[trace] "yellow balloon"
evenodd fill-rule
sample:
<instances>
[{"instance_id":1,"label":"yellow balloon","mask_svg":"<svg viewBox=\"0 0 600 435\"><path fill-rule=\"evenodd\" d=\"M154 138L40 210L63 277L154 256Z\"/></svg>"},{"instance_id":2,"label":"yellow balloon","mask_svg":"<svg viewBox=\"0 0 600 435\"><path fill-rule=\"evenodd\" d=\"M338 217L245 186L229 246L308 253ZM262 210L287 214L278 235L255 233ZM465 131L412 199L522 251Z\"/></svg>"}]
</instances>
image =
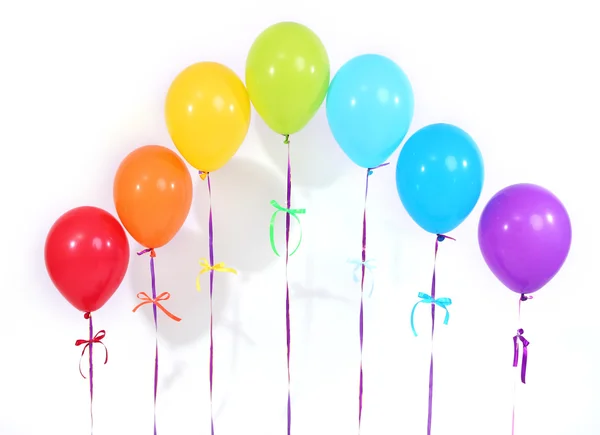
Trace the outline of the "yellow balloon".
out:
<instances>
[{"instance_id":1,"label":"yellow balloon","mask_svg":"<svg viewBox=\"0 0 600 435\"><path fill-rule=\"evenodd\" d=\"M219 169L229 161L238 150L245 138L249 127L251 113L249 96L245 86L238 76L229 68L216 62L202 62L191 65L181 72L172 83L167 94L165 106L165 115L168 131L177 149L188 163L198 170L208 173Z\"/></svg>"}]
</instances>

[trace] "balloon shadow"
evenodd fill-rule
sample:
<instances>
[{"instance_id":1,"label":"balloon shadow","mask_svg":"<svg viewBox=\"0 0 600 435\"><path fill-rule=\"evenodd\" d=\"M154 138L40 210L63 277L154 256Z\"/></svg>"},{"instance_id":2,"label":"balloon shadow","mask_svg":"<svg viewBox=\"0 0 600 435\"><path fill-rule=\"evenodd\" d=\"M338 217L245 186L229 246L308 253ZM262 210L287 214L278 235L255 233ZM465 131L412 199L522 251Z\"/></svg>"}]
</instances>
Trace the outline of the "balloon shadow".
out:
<instances>
[{"instance_id":1,"label":"balloon shadow","mask_svg":"<svg viewBox=\"0 0 600 435\"><path fill-rule=\"evenodd\" d=\"M290 283L291 295L295 300L304 301L305 311L304 319L306 324L311 325L314 317L315 303L317 301L328 301L340 303L350 306L353 301L348 297L335 294L327 291L323 288L314 286L307 286L296 283Z\"/></svg>"},{"instance_id":2,"label":"balloon shadow","mask_svg":"<svg viewBox=\"0 0 600 435\"><path fill-rule=\"evenodd\" d=\"M229 319L222 319L220 325L226 328L232 337L230 359L229 357L230 366L229 373L236 373L238 366L243 359L240 356L240 348L242 344L253 347L256 343L251 336L244 331L243 323L238 320L240 317L240 303L232 303L230 309L233 320ZM225 390L221 400L215 408L215 417L219 417L228 404L232 397L231 392L234 388L236 384L230 384L228 388Z\"/></svg>"},{"instance_id":3,"label":"balloon shadow","mask_svg":"<svg viewBox=\"0 0 600 435\"><path fill-rule=\"evenodd\" d=\"M199 261L200 253L207 251L207 235L187 228L182 228L170 243L164 247L156 250L155 268L156 274L157 294L167 291L171 294L171 298L161 304L172 314L181 318L180 322L173 321L158 309L158 337L174 347L186 345L209 333L209 273L202 275L200 293L196 287L196 278L201 268ZM231 338L231 349L230 366L232 371L236 371L239 360L240 349L243 344L253 346L256 342L245 331L243 324L239 320L239 304L236 299L231 297L232 292L238 292L222 274L215 273L213 300L213 320L215 329L224 328ZM141 291L151 294L151 285L148 255L136 256L136 258L131 259L130 272L134 296ZM175 365L166 376L163 388L167 390L184 375L189 363L182 361L175 361ZM154 328L152 304L147 304L137 312L147 323L150 331ZM227 400L225 399L217 406L216 413L220 413Z\"/></svg>"},{"instance_id":4,"label":"balloon shadow","mask_svg":"<svg viewBox=\"0 0 600 435\"><path fill-rule=\"evenodd\" d=\"M208 332L209 322L209 293L206 288L202 292L197 292L195 280L200 268L198 262L199 254L206 245L206 238L199 233L183 227L174 238L165 246L156 250L155 267L157 296L163 292L169 292L171 296L169 300L161 302L165 309L182 320L177 322L169 318L159 309L158 314L158 334L160 338L175 346L185 345L198 339ZM140 292L144 292L151 296L151 277L149 265L149 256L146 254L132 259L130 263L130 276L132 284L133 296ZM216 279L215 285L220 289L214 293L213 306L213 315L217 324L225 305L228 292L221 291L223 286L228 282ZM150 328L154 328L152 303L141 307L136 313L147 321Z\"/></svg>"},{"instance_id":5,"label":"balloon shadow","mask_svg":"<svg viewBox=\"0 0 600 435\"><path fill-rule=\"evenodd\" d=\"M253 161L245 158L233 158L227 165L210 175L211 179L214 238L215 263L223 262L228 267L232 267L240 273L239 279L245 280L249 273L261 271L276 259L270 247L269 238L269 223L274 210L270 204L271 200L279 198L284 181L279 177ZM208 228L209 202L206 181L201 181L198 187L193 208L203 228ZM208 244L199 251L205 253L202 257L208 257Z\"/></svg>"},{"instance_id":6,"label":"balloon shadow","mask_svg":"<svg viewBox=\"0 0 600 435\"><path fill-rule=\"evenodd\" d=\"M345 294L337 294L325 289L322 285L314 285L316 276L321 271L317 271L317 265L321 264L326 264L327 258L320 259L318 254L307 257L304 275L304 283L294 282L290 283L291 293L294 299L303 301L305 308L305 317L306 323L310 325L313 319L315 308L315 302L320 301L330 301L350 306L353 302L352 298ZM306 248L312 251L312 248L318 249L318 245L311 243L313 240L320 244L320 240L308 239Z\"/></svg>"},{"instance_id":7,"label":"balloon shadow","mask_svg":"<svg viewBox=\"0 0 600 435\"><path fill-rule=\"evenodd\" d=\"M321 108L303 130L290 136L292 163L292 173L294 184L304 187L311 188L322 187L331 185L340 177L352 170L354 163L343 153L330 131L324 108ZM273 132L255 111L254 114L256 130L263 146L269 156L281 169L284 178L288 168L284 163L288 157L286 147L283 143L283 137Z\"/></svg>"}]
</instances>

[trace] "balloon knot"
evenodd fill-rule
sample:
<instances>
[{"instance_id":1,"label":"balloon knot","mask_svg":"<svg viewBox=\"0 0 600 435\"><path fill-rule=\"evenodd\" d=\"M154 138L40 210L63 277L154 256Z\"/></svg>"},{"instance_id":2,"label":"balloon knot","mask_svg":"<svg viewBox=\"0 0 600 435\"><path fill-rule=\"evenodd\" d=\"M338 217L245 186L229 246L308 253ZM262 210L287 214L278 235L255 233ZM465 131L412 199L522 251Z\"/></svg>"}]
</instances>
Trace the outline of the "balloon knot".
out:
<instances>
[{"instance_id":1,"label":"balloon knot","mask_svg":"<svg viewBox=\"0 0 600 435\"><path fill-rule=\"evenodd\" d=\"M443 242L446 238L446 236L439 234L437 236L437 241L439 242Z\"/></svg>"},{"instance_id":2,"label":"balloon knot","mask_svg":"<svg viewBox=\"0 0 600 435\"><path fill-rule=\"evenodd\" d=\"M156 257L156 253L154 248L151 248L150 251L150 256L151 258L155 258Z\"/></svg>"},{"instance_id":3,"label":"balloon knot","mask_svg":"<svg viewBox=\"0 0 600 435\"><path fill-rule=\"evenodd\" d=\"M528 296L525 294L521 294L520 301L526 301L533 298L532 296Z\"/></svg>"},{"instance_id":4,"label":"balloon knot","mask_svg":"<svg viewBox=\"0 0 600 435\"><path fill-rule=\"evenodd\" d=\"M290 143L289 136L291 135L287 134L282 135L284 136L284 142L282 142L286 145L288 145Z\"/></svg>"},{"instance_id":5,"label":"balloon knot","mask_svg":"<svg viewBox=\"0 0 600 435\"><path fill-rule=\"evenodd\" d=\"M201 180L205 180L206 178L209 174L209 172L203 171L198 171L199 177L200 175Z\"/></svg>"},{"instance_id":6,"label":"balloon knot","mask_svg":"<svg viewBox=\"0 0 600 435\"><path fill-rule=\"evenodd\" d=\"M91 313L89 312L85 312L84 315L84 319L90 319L91 315Z\"/></svg>"}]
</instances>

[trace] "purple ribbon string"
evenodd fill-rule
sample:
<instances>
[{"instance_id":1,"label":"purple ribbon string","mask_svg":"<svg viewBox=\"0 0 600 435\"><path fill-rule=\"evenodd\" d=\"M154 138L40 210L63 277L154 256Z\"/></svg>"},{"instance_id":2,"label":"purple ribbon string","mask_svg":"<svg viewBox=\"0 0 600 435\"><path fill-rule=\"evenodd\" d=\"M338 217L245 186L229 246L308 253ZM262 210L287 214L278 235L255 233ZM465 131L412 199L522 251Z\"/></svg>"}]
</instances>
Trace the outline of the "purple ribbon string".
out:
<instances>
[{"instance_id":1,"label":"purple ribbon string","mask_svg":"<svg viewBox=\"0 0 600 435\"><path fill-rule=\"evenodd\" d=\"M427 435L431 435L432 417L433 393L433 351L433 346L432 348L430 360L429 379L428 411ZM434 257L434 264L431 289L431 298L435 300L436 296L436 265L439 243L447 239L455 241L457 239L441 234L437 234L436 237ZM431 315L432 321L431 338L433 343L435 327L435 316L436 304L431 303Z\"/></svg>"},{"instance_id":2,"label":"purple ribbon string","mask_svg":"<svg viewBox=\"0 0 600 435\"><path fill-rule=\"evenodd\" d=\"M94 341L93 326L92 316L91 313L87 313L83 316L89 320L89 378L90 400L90 425L91 435L93 435L93 425L94 427L93 418L93 345Z\"/></svg>"},{"instance_id":3,"label":"purple ribbon string","mask_svg":"<svg viewBox=\"0 0 600 435\"><path fill-rule=\"evenodd\" d=\"M523 354L521 372L521 382L525 384L527 361L527 348L530 342L523 337L524 330L520 326L516 333L518 334L513 337L514 350L513 361L513 367L517 368L519 357L519 345L518 341L521 341L523 348ZM516 387L517 383L515 379L513 395L512 425L512 435L516 434L515 433L516 400ZM518 322L521 323L521 303L533 298L534 297L522 294L519 300L518 311Z\"/></svg>"},{"instance_id":4,"label":"purple ribbon string","mask_svg":"<svg viewBox=\"0 0 600 435\"><path fill-rule=\"evenodd\" d=\"M79 364L79 370L82 377L86 379L81 368L81 363L86 350L89 352L89 377L90 399L90 424L91 422L90 430L92 435L93 435L93 357L93 347L94 343L101 344L105 349L106 354L104 364L106 364L108 360L108 353L106 347L102 341L105 337L106 334L104 330L100 330L94 336L93 327L92 316L90 312L86 312L83 317L89 321L89 339L78 339L75 343L76 346L85 345L83 348Z\"/></svg>"},{"instance_id":5,"label":"purple ribbon string","mask_svg":"<svg viewBox=\"0 0 600 435\"><path fill-rule=\"evenodd\" d=\"M286 263L285 267L286 281L286 331L287 353L287 384L288 389L287 406L287 435L291 435L291 387L290 364L291 335L290 312L290 296L288 275L289 255L290 226L291 222L290 213L286 213L286 233L285 237L286 251ZM287 177L286 200L286 209L291 209L292 174L291 165L290 144L289 135L285 135L284 144L287 145Z\"/></svg>"},{"instance_id":6,"label":"purple ribbon string","mask_svg":"<svg viewBox=\"0 0 600 435\"><path fill-rule=\"evenodd\" d=\"M155 328L155 356L154 379L154 435L157 435L156 414L156 408L158 384L158 371L159 367L158 344L158 332L157 309L157 305L153 302L153 316ZM157 296L156 287L156 281L154 259L156 256L155 252L153 248L148 248L137 253L137 255L143 255L149 252L150 256L151 288L152 286L152 299L156 300Z\"/></svg>"},{"instance_id":7,"label":"purple ribbon string","mask_svg":"<svg viewBox=\"0 0 600 435\"><path fill-rule=\"evenodd\" d=\"M209 328L210 340L209 363L209 379L210 401L211 435L214 435L213 395L213 383L214 361L213 319L213 286L215 269L210 269L209 286L209 298L210 324ZM209 262L212 267L214 264L214 238L213 223L212 200L212 193L210 177L210 173L205 173L206 175L207 184L209 199L209 220L208 225L209 229L208 233L209 249Z\"/></svg>"},{"instance_id":8,"label":"purple ribbon string","mask_svg":"<svg viewBox=\"0 0 600 435\"><path fill-rule=\"evenodd\" d=\"M359 396L358 425L360 434L362 419L363 397L363 385L364 381L363 370L363 352L364 330L364 306L363 302L364 290L364 285L367 268L366 265L366 252L367 230L367 205L369 182L369 176L372 175L374 170L389 165L389 163L385 163L375 167L367 169L365 188L363 219L362 231L361 276L360 286L361 294L360 303L359 326L360 354Z\"/></svg>"}]
</instances>

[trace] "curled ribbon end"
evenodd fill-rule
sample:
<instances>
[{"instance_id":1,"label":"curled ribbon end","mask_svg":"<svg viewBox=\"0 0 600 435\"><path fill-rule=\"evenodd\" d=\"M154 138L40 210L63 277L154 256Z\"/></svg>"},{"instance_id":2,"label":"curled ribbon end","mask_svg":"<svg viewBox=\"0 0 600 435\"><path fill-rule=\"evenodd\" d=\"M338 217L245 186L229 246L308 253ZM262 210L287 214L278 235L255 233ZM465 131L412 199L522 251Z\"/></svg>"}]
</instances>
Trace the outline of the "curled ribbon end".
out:
<instances>
[{"instance_id":1,"label":"curled ribbon end","mask_svg":"<svg viewBox=\"0 0 600 435\"><path fill-rule=\"evenodd\" d=\"M451 240L456 241L456 239L452 237L448 236L444 234L436 234L436 238L437 242L442 242L446 240L446 239L450 239Z\"/></svg>"},{"instance_id":2,"label":"curled ribbon end","mask_svg":"<svg viewBox=\"0 0 600 435\"><path fill-rule=\"evenodd\" d=\"M386 162L386 163L381 164L377 166L373 167L367 169L367 175L370 176L372 175L374 170L377 169L384 167L390 164L388 163L390 162Z\"/></svg>"},{"instance_id":3,"label":"curled ribbon end","mask_svg":"<svg viewBox=\"0 0 600 435\"><path fill-rule=\"evenodd\" d=\"M143 254L149 253L152 258L156 257L156 254L154 248L147 248L143 250L138 252L137 253L138 256L145 255Z\"/></svg>"}]
</instances>

